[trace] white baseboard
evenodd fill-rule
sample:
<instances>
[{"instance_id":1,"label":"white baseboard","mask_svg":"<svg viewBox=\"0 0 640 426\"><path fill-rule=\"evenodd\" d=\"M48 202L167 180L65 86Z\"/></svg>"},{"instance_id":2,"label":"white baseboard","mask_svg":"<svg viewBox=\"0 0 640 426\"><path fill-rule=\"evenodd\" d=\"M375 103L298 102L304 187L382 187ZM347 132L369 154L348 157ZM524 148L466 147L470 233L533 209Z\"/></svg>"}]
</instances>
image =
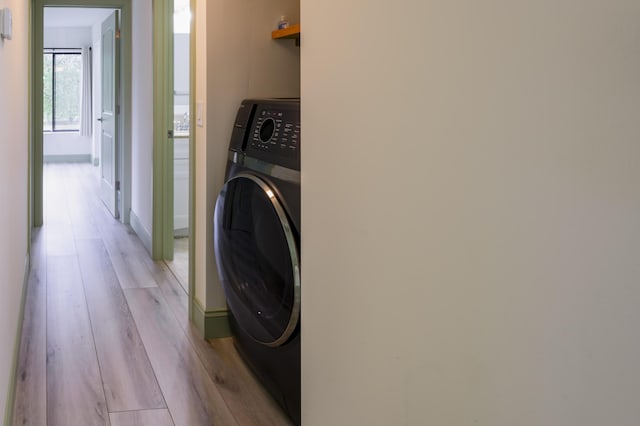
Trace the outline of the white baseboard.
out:
<instances>
[{"instance_id":1,"label":"white baseboard","mask_svg":"<svg viewBox=\"0 0 640 426\"><path fill-rule=\"evenodd\" d=\"M132 228L136 233L142 242L147 251L151 254L152 250L152 238L150 233L145 228L133 210L130 210L130 224Z\"/></svg>"},{"instance_id":2,"label":"white baseboard","mask_svg":"<svg viewBox=\"0 0 640 426\"><path fill-rule=\"evenodd\" d=\"M189 223L189 217L188 213L186 214L174 214L174 228L175 230L182 229L188 229Z\"/></svg>"}]
</instances>

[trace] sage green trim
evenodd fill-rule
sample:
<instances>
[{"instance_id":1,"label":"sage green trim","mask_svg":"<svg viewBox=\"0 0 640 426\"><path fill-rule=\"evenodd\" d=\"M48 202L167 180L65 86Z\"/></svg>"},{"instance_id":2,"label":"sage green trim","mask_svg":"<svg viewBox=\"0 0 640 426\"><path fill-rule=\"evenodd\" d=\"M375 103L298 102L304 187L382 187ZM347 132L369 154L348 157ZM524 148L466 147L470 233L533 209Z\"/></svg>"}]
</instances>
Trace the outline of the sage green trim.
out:
<instances>
[{"instance_id":1,"label":"sage green trim","mask_svg":"<svg viewBox=\"0 0 640 426\"><path fill-rule=\"evenodd\" d=\"M44 163L91 163L91 154L78 154L76 155L44 155Z\"/></svg>"},{"instance_id":2,"label":"sage green trim","mask_svg":"<svg viewBox=\"0 0 640 426\"><path fill-rule=\"evenodd\" d=\"M12 424L13 420L13 412L15 397L15 393L18 374L17 374L24 318L24 314L30 267L30 257L28 253L25 258L25 265L19 314L14 343L14 348L9 380L9 386L5 406L5 412L3 425L8 426Z\"/></svg>"},{"instance_id":3,"label":"sage green trim","mask_svg":"<svg viewBox=\"0 0 640 426\"><path fill-rule=\"evenodd\" d=\"M219 309L205 310L202 306L198 299L194 297L193 308L193 316L192 321L201 334L205 339L209 339L227 337L231 336L228 317L229 313L227 309Z\"/></svg>"},{"instance_id":4,"label":"sage green trim","mask_svg":"<svg viewBox=\"0 0 640 426\"><path fill-rule=\"evenodd\" d=\"M28 155L26 167L27 167L27 208L28 215L27 228L27 249L29 257L31 252L31 245L32 229L34 225L33 195L33 178L32 174L33 168L33 145L34 141L33 136L33 120L34 106L32 102L33 90L33 77L34 73L33 66L33 21L34 19L32 10L33 8L30 1L28 6L28 85L27 89L28 111L28 117L27 130L28 140L27 149Z\"/></svg>"},{"instance_id":5,"label":"sage green trim","mask_svg":"<svg viewBox=\"0 0 640 426\"><path fill-rule=\"evenodd\" d=\"M31 119L30 127L33 133L30 139L31 163L32 168L29 174L32 178L31 183L31 196L33 223L33 227L39 227L43 225L43 107L42 101L43 85L43 59L42 54L35 54L43 51L43 5L41 0L34 0L32 4L31 49L31 81L30 85L32 89L31 96Z\"/></svg>"},{"instance_id":6,"label":"sage green trim","mask_svg":"<svg viewBox=\"0 0 640 426\"><path fill-rule=\"evenodd\" d=\"M189 248L188 283L189 292L188 296L189 300L188 313L189 319L193 321L193 306L195 298L195 255L196 251L195 240L195 234L196 222L195 218L196 204L196 187L195 132L196 121L195 116L196 70L196 30L195 26L196 6L196 0L191 0L190 3L192 19L190 25L190 66L189 70L190 80L190 122L189 151Z\"/></svg>"},{"instance_id":7,"label":"sage green trim","mask_svg":"<svg viewBox=\"0 0 640 426\"><path fill-rule=\"evenodd\" d=\"M121 9L120 33L121 69L121 104L120 102L122 161L124 168L121 172L121 212L124 224L128 221L131 199L131 79L131 36L132 21L131 0L31 0L31 34L30 97L31 101L30 112L30 148L31 156L30 185L31 193L30 200L32 208L32 221L35 228L43 225L43 131L42 126L43 58L41 53L43 49L43 7L92 7Z\"/></svg>"},{"instance_id":8,"label":"sage green trim","mask_svg":"<svg viewBox=\"0 0 640 426\"><path fill-rule=\"evenodd\" d=\"M168 136L168 131L173 129L173 0L154 0L153 5L153 55L154 59L153 84L154 88L153 101L154 132L153 159L153 178L152 257L156 260L164 259L169 260L173 259L173 140Z\"/></svg>"},{"instance_id":9,"label":"sage green trim","mask_svg":"<svg viewBox=\"0 0 640 426\"><path fill-rule=\"evenodd\" d=\"M207 339L222 338L231 336L231 332L229 327L228 312L227 310L221 310L217 311L205 311L204 337Z\"/></svg>"}]
</instances>

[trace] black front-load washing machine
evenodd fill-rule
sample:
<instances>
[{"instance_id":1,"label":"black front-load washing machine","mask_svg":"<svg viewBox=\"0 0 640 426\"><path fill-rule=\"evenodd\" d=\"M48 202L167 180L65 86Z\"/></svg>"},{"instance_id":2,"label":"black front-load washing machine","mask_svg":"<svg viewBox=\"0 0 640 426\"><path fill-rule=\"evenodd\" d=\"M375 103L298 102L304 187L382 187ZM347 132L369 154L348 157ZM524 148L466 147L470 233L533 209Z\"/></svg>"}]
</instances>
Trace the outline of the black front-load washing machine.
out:
<instances>
[{"instance_id":1,"label":"black front-load washing machine","mask_svg":"<svg viewBox=\"0 0 640 426\"><path fill-rule=\"evenodd\" d=\"M225 184L216 202L214 220L214 242L217 265L230 313L230 324L237 349L265 387L281 405L295 423L300 424L300 172L300 99L258 100L243 100L236 117L230 143Z\"/></svg>"}]
</instances>

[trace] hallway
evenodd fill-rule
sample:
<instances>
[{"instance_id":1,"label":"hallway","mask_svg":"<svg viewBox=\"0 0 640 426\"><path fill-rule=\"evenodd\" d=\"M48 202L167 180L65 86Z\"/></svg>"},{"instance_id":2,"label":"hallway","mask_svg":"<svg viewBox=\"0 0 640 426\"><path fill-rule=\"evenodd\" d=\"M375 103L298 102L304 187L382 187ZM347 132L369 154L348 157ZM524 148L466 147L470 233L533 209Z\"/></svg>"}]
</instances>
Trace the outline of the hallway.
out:
<instances>
[{"instance_id":1,"label":"hallway","mask_svg":"<svg viewBox=\"0 0 640 426\"><path fill-rule=\"evenodd\" d=\"M87 164L51 164L44 167L44 204L45 226L33 231L31 265L25 310L14 412L14 425L185 425L285 425L290 424L271 397L263 390L238 356L230 337L209 342L200 338L197 331L188 321L188 297L165 262L153 262L135 233L111 217L98 198L99 182L96 168Z\"/></svg>"}]
</instances>

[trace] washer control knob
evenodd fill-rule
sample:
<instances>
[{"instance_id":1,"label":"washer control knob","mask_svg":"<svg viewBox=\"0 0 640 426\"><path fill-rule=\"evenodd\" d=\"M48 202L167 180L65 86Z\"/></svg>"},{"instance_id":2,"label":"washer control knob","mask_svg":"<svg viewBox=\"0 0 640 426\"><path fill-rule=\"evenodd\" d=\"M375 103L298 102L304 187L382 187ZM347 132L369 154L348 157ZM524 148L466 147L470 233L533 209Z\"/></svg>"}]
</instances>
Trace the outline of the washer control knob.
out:
<instances>
[{"instance_id":1,"label":"washer control knob","mask_svg":"<svg viewBox=\"0 0 640 426\"><path fill-rule=\"evenodd\" d=\"M261 123L259 130L259 135L260 139L263 143L267 143L272 137L274 133L275 129L275 121L271 118L267 118Z\"/></svg>"}]
</instances>

